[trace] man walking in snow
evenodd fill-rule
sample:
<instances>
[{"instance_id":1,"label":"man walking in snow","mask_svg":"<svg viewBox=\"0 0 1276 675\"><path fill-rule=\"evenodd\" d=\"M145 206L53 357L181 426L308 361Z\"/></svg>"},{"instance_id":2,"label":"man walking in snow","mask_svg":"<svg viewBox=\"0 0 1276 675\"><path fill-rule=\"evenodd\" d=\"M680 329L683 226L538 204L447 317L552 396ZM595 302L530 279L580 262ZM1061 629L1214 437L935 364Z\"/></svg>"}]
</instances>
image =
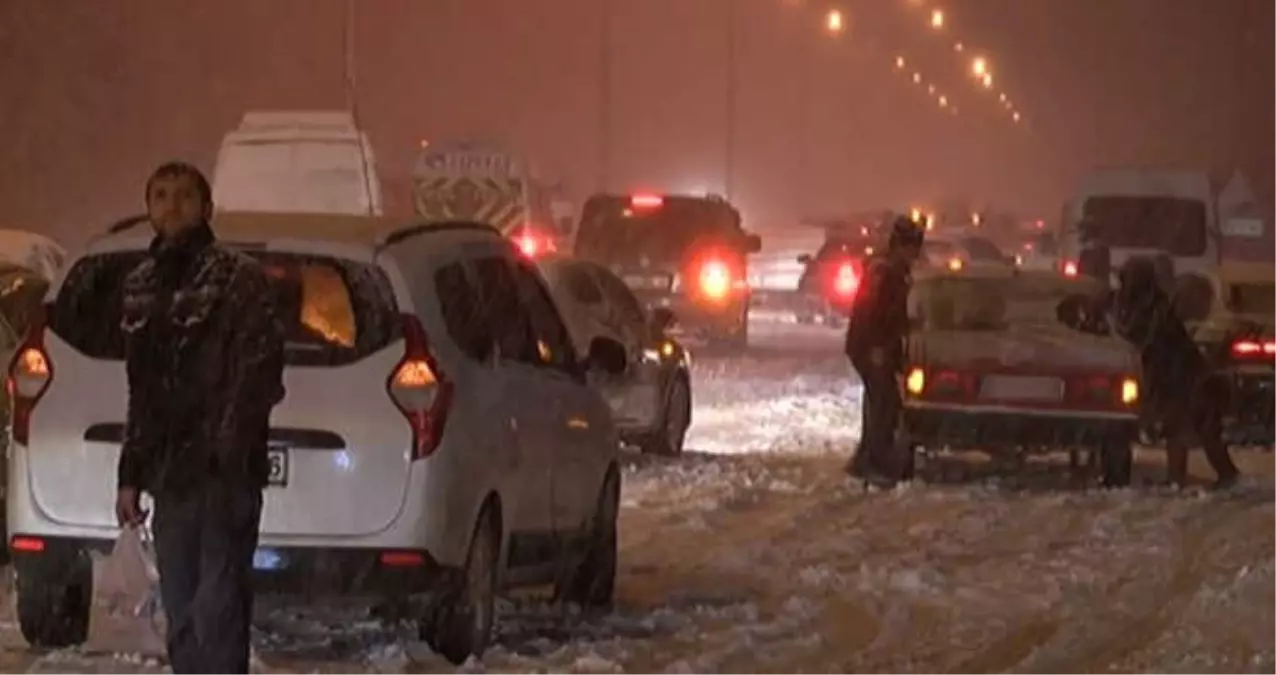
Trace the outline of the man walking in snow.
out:
<instances>
[{"instance_id":1,"label":"man walking in snow","mask_svg":"<svg viewBox=\"0 0 1276 675\"><path fill-rule=\"evenodd\" d=\"M209 183L197 169L185 163L168 163L157 168L146 184L145 199L155 236L146 259L125 279L122 327L126 336L126 366L129 386L125 437L118 466L116 513L121 526L139 526L147 517L138 504L141 491L149 492L155 502L153 528L163 604L168 616L168 654L173 673L248 673L252 595L250 579L268 470L267 441L271 408L282 399L283 329L275 314L268 276L256 262L216 243L209 221L213 210Z\"/></svg>"},{"instance_id":2,"label":"man walking in snow","mask_svg":"<svg viewBox=\"0 0 1276 675\"><path fill-rule=\"evenodd\" d=\"M904 341L908 331L907 299L911 286L911 267L920 254L924 236L923 230L907 217L898 217L893 224L887 249L884 255L871 259L854 301L846 338L845 351L864 384L861 441L846 470L853 475L880 486L888 486L906 477L904 463L897 450L895 436L902 405L897 378L905 366Z\"/></svg>"}]
</instances>

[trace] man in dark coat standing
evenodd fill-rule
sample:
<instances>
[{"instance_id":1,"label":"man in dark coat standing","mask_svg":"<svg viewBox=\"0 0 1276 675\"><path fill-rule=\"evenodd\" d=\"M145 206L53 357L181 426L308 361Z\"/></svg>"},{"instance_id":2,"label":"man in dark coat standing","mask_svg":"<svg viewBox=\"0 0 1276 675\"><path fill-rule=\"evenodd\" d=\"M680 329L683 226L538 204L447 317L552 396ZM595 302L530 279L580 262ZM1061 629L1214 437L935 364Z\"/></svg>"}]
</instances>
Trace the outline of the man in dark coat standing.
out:
<instances>
[{"instance_id":1,"label":"man in dark coat standing","mask_svg":"<svg viewBox=\"0 0 1276 675\"><path fill-rule=\"evenodd\" d=\"M925 232L907 217L898 217L892 226L886 253L870 260L853 304L846 339L845 351L864 384L863 420L859 447L847 468L848 472L873 484L886 487L905 477L906 464L898 454L895 439L902 403L897 379L905 367L904 341L908 332L907 301L911 286L911 266L920 255Z\"/></svg>"},{"instance_id":2,"label":"man in dark coat standing","mask_svg":"<svg viewBox=\"0 0 1276 675\"><path fill-rule=\"evenodd\" d=\"M151 493L155 509L153 528L163 604L168 616L168 655L173 672L248 673L252 603L251 573L268 470L267 441L271 408L284 398L282 379L284 335L265 270L252 259L217 244L209 224L212 207L210 184L195 167L182 163L160 165L146 184L146 204L155 235L147 257L124 281L123 327L126 338L126 365L129 389L125 436L118 465L116 515L122 527L140 525L146 517L139 504L140 491Z\"/></svg>"},{"instance_id":3,"label":"man in dark coat standing","mask_svg":"<svg viewBox=\"0 0 1276 675\"><path fill-rule=\"evenodd\" d=\"M1207 363L1160 283L1155 262L1138 256L1127 261L1120 270L1115 305L1115 329L1140 352L1144 387L1143 404L1166 435L1168 478L1172 484L1185 485L1188 474L1188 452L1191 445L1200 444L1216 476L1215 487L1224 488L1235 483L1239 475L1223 438L1223 419L1228 397L1227 384L1211 374Z\"/></svg>"}]
</instances>

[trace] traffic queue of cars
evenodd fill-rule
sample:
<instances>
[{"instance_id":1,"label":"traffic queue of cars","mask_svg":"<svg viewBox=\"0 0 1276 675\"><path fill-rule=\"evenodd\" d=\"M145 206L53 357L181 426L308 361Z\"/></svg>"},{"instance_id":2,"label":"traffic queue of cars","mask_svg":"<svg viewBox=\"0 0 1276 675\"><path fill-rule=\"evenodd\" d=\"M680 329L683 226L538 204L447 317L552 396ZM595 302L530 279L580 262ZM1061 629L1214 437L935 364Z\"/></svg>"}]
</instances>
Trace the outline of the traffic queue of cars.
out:
<instances>
[{"instance_id":1,"label":"traffic queue of cars","mask_svg":"<svg viewBox=\"0 0 1276 675\"><path fill-rule=\"evenodd\" d=\"M283 400L273 411L269 436L270 473L254 565L257 585L266 590L354 596L411 604L425 640L455 663L484 650L495 623L494 598L503 588L554 583L559 598L593 608L611 603L615 581L621 442L630 442L652 452L679 453L690 419L689 356L667 332L674 319L669 309L649 312L613 273L598 266L569 260L533 261L510 238L488 225L469 222L410 223L377 216L218 212L212 223L221 241L261 261L275 279L288 330ZM144 216L119 221L74 258L46 296L45 311L16 347L8 375L13 413L7 494L9 542L15 564L17 621L32 645L59 647L84 640L91 594L90 551L108 551L117 533L113 505L115 467L124 433L127 385L120 320L123 277L143 259L152 235Z\"/></svg>"}]
</instances>

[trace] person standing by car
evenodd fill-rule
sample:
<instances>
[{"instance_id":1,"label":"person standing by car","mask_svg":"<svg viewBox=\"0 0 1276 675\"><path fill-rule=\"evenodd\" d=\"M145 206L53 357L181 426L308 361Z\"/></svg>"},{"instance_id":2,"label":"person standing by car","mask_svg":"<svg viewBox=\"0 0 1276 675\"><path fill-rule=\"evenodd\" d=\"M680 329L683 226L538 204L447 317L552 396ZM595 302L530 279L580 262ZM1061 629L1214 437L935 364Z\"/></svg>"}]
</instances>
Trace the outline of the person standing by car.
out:
<instances>
[{"instance_id":1,"label":"person standing by car","mask_svg":"<svg viewBox=\"0 0 1276 675\"><path fill-rule=\"evenodd\" d=\"M848 473L877 485L888 486L905 477L903 464L896 452L895 433L901 408L901 400L897 378L905 366L904 340L908 331L907 299L911 284L911 267L920 255L924 237L923 229L907 217L898 217L893 224L885 254L871 259L854 302L844 350L864 384L861 441L847 468Z\"/></svg>"},{"instance_id":2,"label":"person standing by car","mask_svg":"<svg viewBox=\"0 0 1276 675\"><path fill-rule=\"evenodd\" d=\"M1165 434L1168 457L1167 470L1169 482L1181 486L1186 484L1188 473L1188 451L1193 441L1199 442L1216 476L1215 488L1224 488L1234 484L1239 476L1222 435L1228 393L1226 383L1214 376L1160 283L1155 262L1147 258L1130 258L1121 268L1114 309L1116 332L1139 349L1145 388L1144 404Z\"/></svg>"},{"instance_id":3,"label":"person standing by car","mask_svg":"<svg viewBox=\"0 0 1276 675\"><path fill-rule=\"evenodd\" d=\"M190 164L175 162L159 166L146 182L145 199L155 235L147 257L124 281L123 319L128 387L126 429L118 466L116 514L121 526L139 526L146 520L138 499L142 490L154 497L153 529L163 605L168 617L168 656L174 673L210 672L248 673L252 596L250 578L268 469L267 446L270 410L284 397L282 378L284 333L274 308L271 286L264 269L252 260L217 244L209 222L212 212L211 189L205 177Z\"/></svg>"}]
</instances>

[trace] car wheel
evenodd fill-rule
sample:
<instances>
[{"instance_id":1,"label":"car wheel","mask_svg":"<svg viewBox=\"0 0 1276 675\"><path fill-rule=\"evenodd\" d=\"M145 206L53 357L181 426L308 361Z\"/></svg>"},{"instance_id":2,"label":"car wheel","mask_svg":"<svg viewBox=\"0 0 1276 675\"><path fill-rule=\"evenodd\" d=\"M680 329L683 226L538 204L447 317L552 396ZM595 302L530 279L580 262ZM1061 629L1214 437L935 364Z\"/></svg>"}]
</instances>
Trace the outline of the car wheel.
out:
<instances>
[{"instance_id":1,"label":"car wheel","mask_svg":"<svg viewBox=\"0 0 1276 675\"><path fill-rule=\"evenodd\" d=\"M614 469L609 471L603 485L587 537L583 556L559 583L554 595L562 601L593 609L606 609L612 606L615 588L618 540L617 527L620 493L620 482L619 475Z\"/></svg>"},{"instance_id":2,"label":"car wheel","mask_svg":"<svg viewBox=\"0 0 1276 675\"><path fill-rule=\"evenodd\" d=\"M465 567L456 577L445 584L441 597L436 600L432 614L426 624L423 636L433 649L454 664L461 665L472 655L480 656L489 644L495 624L495 602L500 544L500 532L495 510L486 507L479 518L472 537Z\"/></svg>"},{"instance_id":3,"label":"car wheel","mask_svg":"<svg viewBox=\"0 0 1276 675\"><path fill-rule=\"evenodd\" d=\"M662 427L647 437L641 445L642 453L672 456L680 455L684 449L686 433L691 421L691 394L689 385L685 377L679 375L674 380L666 397Z\"/></svg>"},{"instance_id":4,"label":"car wheel","mask_svg":"<svg viewBox=\"0 0 1276 675\"><path fill-rule=\"evenodd\" d=\"M1130 442L1108 442L1099 448L1099 458L1102 486L1112 488L1125 487L1130 485L1132 479L1133 459L1133 452Z\"/></svg>"},{"instance_id":5,"label":"car wheel","mask_svg":"<svg viewBox=\"0 0 1276 675\"><path fill-rule=\"evenodd\" d=\"M34 647L59 648L83 643L87 637L92 591L91 566L86 559L77 559L73 563L53 569L42 569L33 564L21 566L16 578L17 612L20 630L25 640Z\"/></svg>"}]
</instances>

